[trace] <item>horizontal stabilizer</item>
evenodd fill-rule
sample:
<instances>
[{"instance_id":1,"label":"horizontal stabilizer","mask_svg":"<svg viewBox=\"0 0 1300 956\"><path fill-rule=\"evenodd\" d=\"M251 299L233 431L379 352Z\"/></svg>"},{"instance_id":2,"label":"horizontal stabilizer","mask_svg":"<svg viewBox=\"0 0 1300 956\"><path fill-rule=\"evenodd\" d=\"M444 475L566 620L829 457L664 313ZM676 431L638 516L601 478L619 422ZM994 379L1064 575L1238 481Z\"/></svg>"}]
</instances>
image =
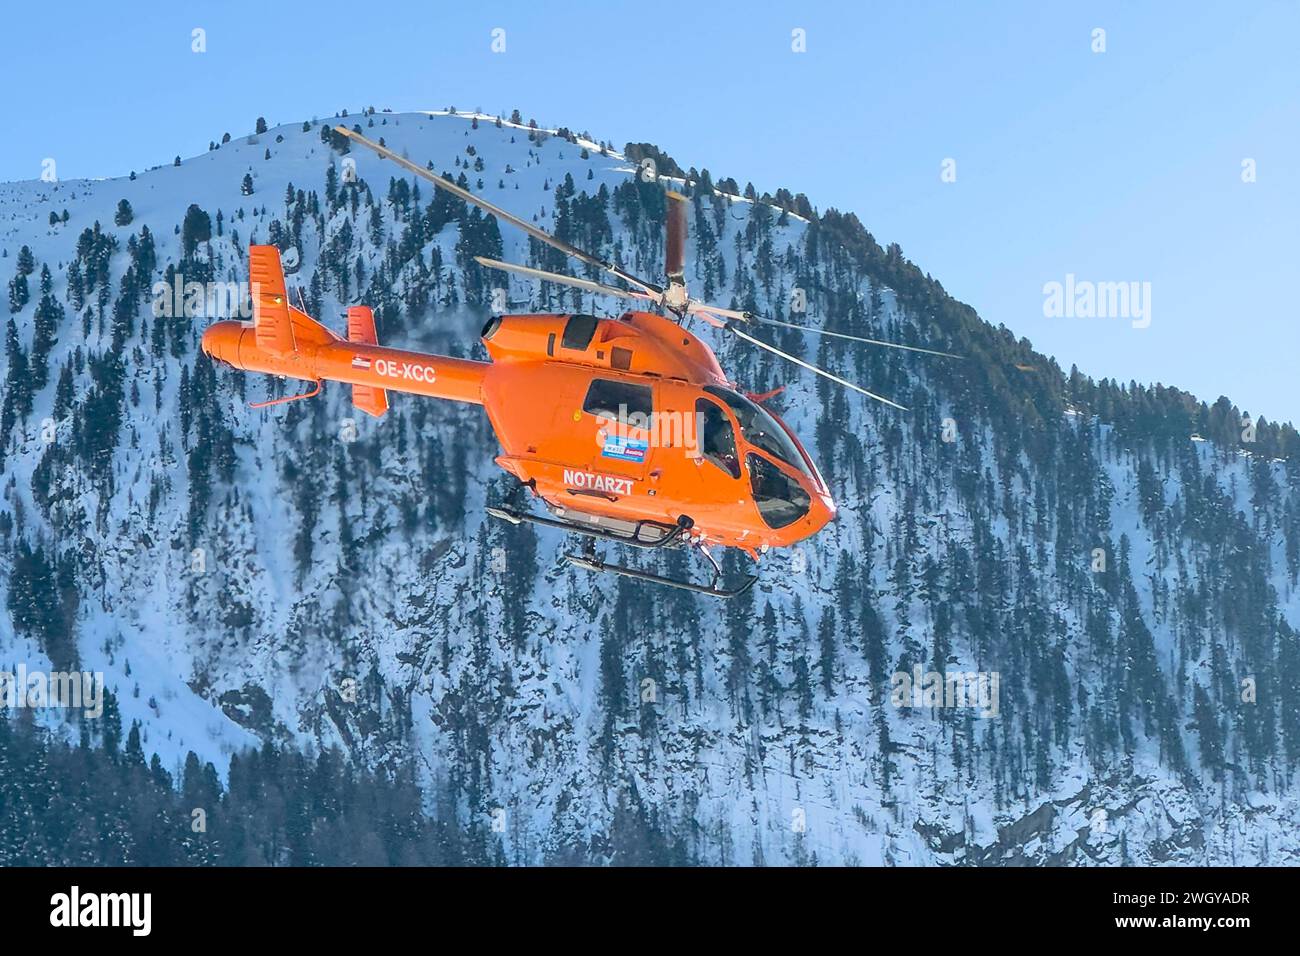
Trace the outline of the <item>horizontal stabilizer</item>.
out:
<instances>
[{"instance_id":1,"label":"horizontal stabilizer","mask_svg":"<svg viewBox=\"0 0 1300 956\"><path fill-rule=\"evenodd\" d=\"M378 345L372 308L364 306L352 306L347 309L347 336L349 342L364 345ZM352 384L352 400L355 407L375 417L382 417L388 409L387 390L377 386L362 384Z\"/></svg>"}]
</instances>

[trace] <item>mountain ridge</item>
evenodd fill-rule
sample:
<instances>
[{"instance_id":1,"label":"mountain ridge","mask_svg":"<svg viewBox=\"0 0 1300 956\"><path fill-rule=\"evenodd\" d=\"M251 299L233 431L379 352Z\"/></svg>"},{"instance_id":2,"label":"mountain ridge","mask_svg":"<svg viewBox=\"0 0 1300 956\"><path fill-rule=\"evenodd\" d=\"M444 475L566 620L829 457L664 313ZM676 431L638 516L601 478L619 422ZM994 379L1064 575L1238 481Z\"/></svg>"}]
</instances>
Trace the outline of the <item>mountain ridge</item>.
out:
<instances>
[{"instance_id":1,"label":"mountain ridge","mask_svg":"<svg viewBox=\"0 0 1300 956\"><path fill-rule=\"evenodd\" d=\"M61 305L47 378L5 433L5 600L22 542L39 538L70 565L74 656L115 676L124 714L177 771L187 749L217 763L259 741L341 748L362 766L417 762L430 809L449 800L468 818L506 822L491 834L512 862L561 858L578 845L600 859L628 814L648 820L703 862L1104 862L1296 855L1282 824L1295 811L1293 725L1285 690L1295 687L1297 444L1294 428L1260 421L1245 449L1241 413L1224 399L1212 406L1160 386L1130 390L1065 373L1007 330L989 326L890 246L882 249L853 215L828 211L807 222L769 206L692 191L691 287L784 318L790 287L806 288L814 320L967 353L967 361L940 367L783 333L777 343L916 408L910 419L890 418L756 356L719 346L723 367L757 391L787 383L787 418L812 449L844 507L840 521L807 547L768 563L754 598L722 610L538 565L559 539L488 526L480 504L502 488L490 464L491 433L473 412L404 402L381 423L353 422L355 440L339 440L349 409L334 389L313 405L257 417L239 405L281 387L210 366L193 347L202 325L148 315L149 279L178 272L239 281L243 247L256 239L301 249L305 296L324 320L355 299L376 305L382 342L420 341L468 355L491 280L471 263L483 241L508 260L542 261L517 235L467 234L463 214L359 154L352 184L337 174L344 156L319 131L288 125L130 180L84 180L75 221L42 227L14 186L0 187L0 249L25 238L51 285L13 314L19 353L6 352L6 408L13 407L13 354L38 354L41 300ZM350 116L474 182L505 207L572 230L650 274L662 250L654 184L637 184L626 161L543 131L415 114ZM1009 695L997 725L951 711L888 707L889 674L954 661L967 670L994 661ZM42 623L0 634L0 648L35 661L68 642ZM74 245L69 233L109 220L122 185L131 184L133 222ZM1255 676L1270 717L1232 703L1224 676ZM513 282L540 311L590 301ZM211 234L188 248L188 206L212 213ZM165 574L142 573L113 542L122 536ZM1226 834L1250 808L1255 820L1239 849ZM95 275L77 309L67 274ZM48 415L60 437L18 439ZM1213 809L1204 776L1238 800ZM63 367L74 387L57 416ZM205 572L189 573L194 547L204 549ZM139 252L147 223L156 261Z\"/></svg>"}]
</instances>

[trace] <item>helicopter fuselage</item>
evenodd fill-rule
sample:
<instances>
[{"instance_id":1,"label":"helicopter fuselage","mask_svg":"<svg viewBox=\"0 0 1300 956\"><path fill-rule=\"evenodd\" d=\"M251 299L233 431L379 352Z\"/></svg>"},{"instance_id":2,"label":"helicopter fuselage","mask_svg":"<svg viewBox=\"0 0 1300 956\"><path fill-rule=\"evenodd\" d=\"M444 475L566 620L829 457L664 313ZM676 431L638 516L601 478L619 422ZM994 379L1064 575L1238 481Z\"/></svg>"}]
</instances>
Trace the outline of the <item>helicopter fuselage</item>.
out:
<instances>
[{"instance_id":1,"label":"helicopter fuselage","mask_svg":"<svg viewBox=\"0 0 1300 956\"><path fill-rule=\"evenodd\" d=\"M789 546L816 533L835 516L835 503L809 455L780 419L730 387L711 349L677 323L651 312L629 312L617 318L551 314L494 316L482 330L489 363L377 346L360 335L342 338L290 307L291 348L269 348L252 323L216 322L203 335L203 349L211 356L239 368L318 382L329 380L352 384L358 406L376 415L386 410L388 390L484 405L502 450L495 462L540 497L557 519L576 528L628 534L647 524L663 531L682 523L694 542L741 548L755 557L772 547ZM380 408L366 407L376 394L383 398Z\"/></svg>"},{"instance_id":2,"label":"helicopter fuselage","mask_svg":"<svg viewBox=\"0 0 1300 956\"><path fill-rule=\"evenodd\" d=\"M710 348L679 325L655 313L629 312L616 319L576 315L519 315L490 320L483 337L493 361L483 380L484 403L503 451L496 463L526 484L557 514L631 523L648 519L672 526L683 514L693 521L692 535L701 542L741 548L752 554L795 543L819 531L836 513L829 491L806 451L780 419L730 387Z\"/></svg>"}]
</instances>

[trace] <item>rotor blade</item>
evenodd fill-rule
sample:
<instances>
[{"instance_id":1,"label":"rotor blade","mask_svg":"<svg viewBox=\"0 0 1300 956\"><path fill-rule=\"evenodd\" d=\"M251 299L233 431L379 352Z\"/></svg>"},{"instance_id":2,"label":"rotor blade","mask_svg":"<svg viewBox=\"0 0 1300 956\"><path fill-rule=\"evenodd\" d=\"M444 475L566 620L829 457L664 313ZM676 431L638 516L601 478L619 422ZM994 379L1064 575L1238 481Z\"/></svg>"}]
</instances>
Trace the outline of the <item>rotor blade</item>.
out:
<instances>
[{"instance_id":1,"label":"rotor blade","mask_svg":"<svg viewBox=\"0 0 1300 956\"><path fill-rule=\"evenodd\" d=\"M748 320L761 324L783 327L805 332L848 340L881 347L885 347L962 360L962 356L935 350L872 339L818 328L809 327L774 319L749 315Z\"/></svg>"},{"instance_id":2,"label":"rotor blade","mask_svg":"<svg viewBox=\"0 0 1300 956\"><path fill-rule=\"evenodd\" d=\"M767 343L748 335L729 322L725 328L742 339L828 379L901 411L908 411L908 409L881 396L877 395L820 368L782 351Z\"/></svg>"},{"instance_id":3,"label":"rotor blade","mask_svg":"<svg viewBox=\"0 0 1300 956\"><path fill-rule=\"evenodd\" d=\"M662 289L630 274L616 266L565 242L527 221L506 211L435 173L399 155L359 133L342 126L334 126L333 130L343 136L370 149L382 157L390 160L466 202L516 226L531 236L573 258L603 270L629 283L656 295L661 293Z\"/></svg>"},{"instance_id":4,"label":"rotor blade","mask_svg":"<svg viewBox=\"0 0 1300 956\"><path fill-rule=\"evenodd\" d=\"M665 271L671 285L674 280L681 282L684 274L685 247L687 234L686 199L683 195L670 190L666 194L669 200L667 210L665 252Z\"/></svg>"},{"instance_id":5,"label":"rotor blade","mask_svg":"<svg viewBox=\"0 0 1300 956\"><path fill-rule=\"evenodd\" d=\"M690 301L687 306L686 311L690 314L699 315L711 324L721 328L725 320L729 319L744 322L749 321L749 314L742 311L722 308L695 301Z\"/></svg>"},{"instance_id":6,"label":"rotor blade","mask_svg":"<svg viewBox=\"0 0 1300 956\"><path fill-rule=\"evenodd\" d=\"M642 300L653 300L653 297L646 293L620 289L591 281L479 256L474 256L475 261L486 267L558 284L567 285L597 294L627 299Z\"/></svg>"},{"instance_id":7,"label":"rotor blade","mask_svg":"<svg viewBox=\"0 0 1300 956\"><path fill-rule=\"evenodd\" d=\"M688 307L688 312L695 314L710 313L715 316L723 317L738 321L783 327L809 333L860 342L866 344L910 351L963 360L962 356L935 350L878 340L761 317L745 311L726 309L700 303L692 302Z\"/></svg>"}]
</instances>

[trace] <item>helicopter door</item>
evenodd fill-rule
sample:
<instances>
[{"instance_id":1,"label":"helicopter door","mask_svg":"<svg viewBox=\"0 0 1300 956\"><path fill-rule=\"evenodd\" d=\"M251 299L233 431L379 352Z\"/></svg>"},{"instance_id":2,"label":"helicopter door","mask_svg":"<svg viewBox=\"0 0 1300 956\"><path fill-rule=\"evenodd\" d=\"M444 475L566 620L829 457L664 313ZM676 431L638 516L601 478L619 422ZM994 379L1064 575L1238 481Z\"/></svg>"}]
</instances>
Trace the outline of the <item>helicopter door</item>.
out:
<instances>
[{"instance_id":1,"label":"helicopter door","mask_svg":"<svg viewBox=\"0 0 1300 956\"><path fill-rule=\"evenodd\" d=\"M737 432L734 421L721 403L701 395L698 386L665 381L661 408L671 409L673 419L682 419L681 438L674 436L671 441L674 451L664 453L660 467L671 471L681 506L688 512L699 506L733 503L748 493L741 481L741 468Z\"/></svg>"},{"instance_id":2,"label":"helicopter door","mask_svg":"<svg viewBox=\"0 0 1300 956\"><path fill-rule=\"evenodd\" d=\"M654 405L654 390L651 385L629 380L598 377L592 380L583 404L584 417L593 415L593 448L592 471L598 474L617 475L643 481L653 451Z\"/></svg>"},{"instance_id":3,"label":"helicopter door","mask_svg":"<svg viewBox=\"0 0 1300 956\"><path fill-rule=\"evenodd\" d=\"M738 479L741 473L735 431L730 418L718 403L701 397L695 404L697 427L698 452L703 461L734 479Z\"/></svg>"}]
</instances>

